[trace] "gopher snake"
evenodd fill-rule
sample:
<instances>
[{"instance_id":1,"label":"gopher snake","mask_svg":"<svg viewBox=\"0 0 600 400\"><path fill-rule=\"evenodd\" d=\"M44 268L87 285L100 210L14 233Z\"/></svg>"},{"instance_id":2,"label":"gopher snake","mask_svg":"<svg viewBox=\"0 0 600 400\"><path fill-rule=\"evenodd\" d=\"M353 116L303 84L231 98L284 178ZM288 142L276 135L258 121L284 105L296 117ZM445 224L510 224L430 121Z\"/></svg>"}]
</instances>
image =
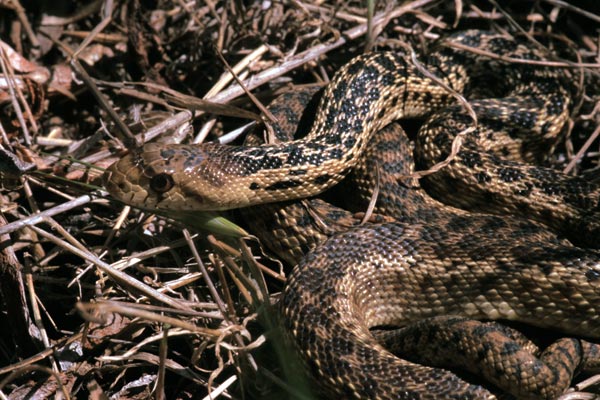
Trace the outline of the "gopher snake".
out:
<instances>
[{"instance_id":1,"label":"gopher snake","mask_svg":"<svg viewBox=\"0 0 600 400\"><path fill-rule=\"evenodd\" d=\"M358 228L334 237L312 252L293 270L281 301L285 328L327 391L357 398L493 398L484 388L468 384L444 370L420 366L395 357L381 347L368 330L375 326L400 326L437 315L464 315L472 318L517 320L543 327L549 327L578 336L600 337L600 254L556 242L530 238L501 218L479 215L471 221L462 216L439 220L439 224L398 222ZM356 164L373 134L396 118L423 116L452 103L452 98L437 83L422 75L405 55L385 52L358 56L338 72L325 92L313 128L306 138L294 142L247 148L206 143L200 146L147 144L114 164L106 173L106 186L113 196L129 204L149 209L195 210L224 209L311 196L338 182ZM527 66L505 68L502 62L476 57L443 46L427 58L426 67L457 92L479 86L486 76L477 72L500 68L511 88L499 87L504 99L472 101L480 120L491 120L470 137L452 163L429 181L433 191L448 191L448 182L462 191L449 202L481 211L518 213L546 224L578 243L597 247L599 189L587 183L536 167L527 167L498 158L504 156L527 162L536 159L537 149L551 147L568 117L571 102L559 72L547 68ZM447 156L452 137L470 122L459 109L451 106L430 117L418 138L419 162L428 166ZM499 55L540 59L522 45L498 35L470 31L452 36L448 41L471 47L484 47ZM514 390L518 397L550 398L565 389L552 387L564 376L550 370L544 385ZM578 353L576 343L558 347L571 356ZM532 378L540 373L523 370L521 378ZM534 139L523 136L525 132L536 132ZM490 121L510 124L505 129ZM485 64L475 70L473 64Z\"/></svg>"}]
</instances>

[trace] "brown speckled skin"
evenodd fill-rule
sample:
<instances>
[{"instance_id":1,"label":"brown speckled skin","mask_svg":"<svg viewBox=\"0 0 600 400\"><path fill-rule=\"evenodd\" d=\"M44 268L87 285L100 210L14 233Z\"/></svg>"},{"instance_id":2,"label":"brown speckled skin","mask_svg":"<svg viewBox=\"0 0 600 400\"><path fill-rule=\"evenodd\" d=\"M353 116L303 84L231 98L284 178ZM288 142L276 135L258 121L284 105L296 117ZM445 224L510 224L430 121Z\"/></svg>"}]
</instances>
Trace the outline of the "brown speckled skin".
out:
<instances>
[{"instance_id":1,"label":"brown speckled skin","mask_svg":"<svg viewBox=\"0 0 600 400\"><path fill-rule=\"evenodd\" d=\"M437 315L459 315L477 319L516 320L537 326L559 330L573 336L600 337L600 254L568 246L524 237L508 242L505 238L465 229L459 231L447 225L408 224L396 223L356 228L346 233L334 236L308 255L294 270L288 281L281 306L286 326L305 359L328 390L356 398L419 398L428 399L451 398L491 398L487 391L465 383L449 372L414 365L385 351L369 333L369 328L375 326L402 326ZM517 377L502 377L517 382L517 386L507 387L521 398L553 398L564 391L573 371L554 375L556 365L549 365L549 373L543 376L539 368L514 355L503 355L515 365L523 366ZM440 379L445 385L434 385ZM479 348L471 343L468 348Z\"/></svg>"},{"instance_id":2,"label":"brown speckled skin","mask_svg":"<svg viewBox=\"0 0 600 400\"><path fill-rule=\"evenodd\" d=\"M389 155L397 139L371 140L391 120L407 116L423 116L436 109L417 136L416 157L420 167L428 167L447 157L453 138L471 122L458 107L444 108L454 100L434 82L422 76L403 54L375 53L358 57L341 69L326 90L313 128L306 138L291 143L243 148L207 144L195 147L199 158L187 170L173 169L174 160L189 160L190 145L162 147L150 144L115 164L107 173L107 188L114 197L144 208L222 209L312 196L340 181L353 168L364 169L359 176L368 176L378 169L383 188L376 211L395 216L396 222L356 227L331 237L321 244L299 241L279 247L300 249L290 260L315 247L293 270L280 303L285 331L328 398L387 399L492 399L494 394L482 386L470 384L444 369L416 365L385 350L368 329L380 326L409 326L421 320L428 338L399 334L387 343L398 350L411 341L422 347L430 338L464 345L458 349L486 362L477 368L492 382L520 398L554 398L565 390L577 365L597 358L598 348L578 339L561 339L538 358L520 347L521 342L495 325L480 325L471 319L512 320L591 339L600 339L600 253L572 246L564 237L582 246L600 247L599 186L540 167L524 166L522 162L540 161L537 155L552 148L569 114L571 101L563 85L563 71L528 65L507 65L442 46L424 64L458 92L486 81L484 72L497 71L501 74L498 98L471 101L481 125L464 139L462 149L450 165L425 180L428 190L451 205L487 212L515 214L538 221L533 223L509 217L471 214L443 205L425 195L415 182L405 178L406 168L377 155L371 166L362 156L372 148ZM470 31L452 36L449 40L506 56L540 59L523 45L499 36ZM167 173L173 178L173 188L163 193L152 192L151 177ZM299 222L283 212L279 237L299 228ZM490 337L487 346L471 340L478 336ZM537 223L558 230L558 238ZM501 349L500 354L485 351L489 346ZM443 356L432 360L444 365Z\"/></svg>"}]
</instances>

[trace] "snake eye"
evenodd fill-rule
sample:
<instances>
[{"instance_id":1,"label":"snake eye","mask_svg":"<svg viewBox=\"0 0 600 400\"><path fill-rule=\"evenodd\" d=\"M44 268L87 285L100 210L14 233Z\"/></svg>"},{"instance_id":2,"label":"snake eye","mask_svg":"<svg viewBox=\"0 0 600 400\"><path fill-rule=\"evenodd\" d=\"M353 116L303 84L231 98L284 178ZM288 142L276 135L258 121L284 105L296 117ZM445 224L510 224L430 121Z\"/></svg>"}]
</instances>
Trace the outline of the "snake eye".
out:
<instances>
[{"instance_id":1,"label":"snake eye","mask_svg":"<svg viewBox=\"0 0 600 400\"><path fill-rule=\"evenodd\" d=\"M161 173L152 177L150 181L150 188L154 191L158 193L164 193L170 190L174 186L174 182L172 176L166 173Z\"/></svg>"}]
</instances>

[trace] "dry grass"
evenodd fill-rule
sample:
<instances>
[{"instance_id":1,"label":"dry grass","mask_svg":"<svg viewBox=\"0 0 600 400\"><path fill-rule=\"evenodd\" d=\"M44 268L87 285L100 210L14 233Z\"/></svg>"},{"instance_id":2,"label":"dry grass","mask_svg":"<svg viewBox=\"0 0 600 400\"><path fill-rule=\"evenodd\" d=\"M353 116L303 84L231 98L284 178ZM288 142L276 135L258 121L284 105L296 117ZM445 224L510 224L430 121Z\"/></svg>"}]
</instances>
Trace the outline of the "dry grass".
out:
<instances>
[{"instance_id":1,"label":"dry grass","mask_svg":"<svg viewBox=\"0 0 600 400\"><path fill-rule=\"evenodd\" d=\"M295 84L327 81L339 66L357 54L374 47L405 48L408 43L418 51L449 31L474 27L526 32L532 41L549 37L567 45L566 57L552 61L584 72L579 105L570 130L552 159L556 168L597 177L600 157L599 124L600 11L593 1L581 2L581 9L557 0L513 2L514 6L499 7L495 1L411 1L401 5L378 3L371 21L362 2L268 1L261 2L160 0L153 2L90 1L75 9L71 1L57 0L39 8L12 0L0 1L0 120L2 181L0 226L2 263L0 331L0 397L5 398L170 398L218 398L303 398L289 357L278 351L272 308L288 272L278 261L264 254L255 240L237 238L245 232L229 225L226 235L197 230L110 201L101 190L100 173L129 147L157 138L189 142L220 137L259 117L261 104Z\"/></svg>"}]
</instances>

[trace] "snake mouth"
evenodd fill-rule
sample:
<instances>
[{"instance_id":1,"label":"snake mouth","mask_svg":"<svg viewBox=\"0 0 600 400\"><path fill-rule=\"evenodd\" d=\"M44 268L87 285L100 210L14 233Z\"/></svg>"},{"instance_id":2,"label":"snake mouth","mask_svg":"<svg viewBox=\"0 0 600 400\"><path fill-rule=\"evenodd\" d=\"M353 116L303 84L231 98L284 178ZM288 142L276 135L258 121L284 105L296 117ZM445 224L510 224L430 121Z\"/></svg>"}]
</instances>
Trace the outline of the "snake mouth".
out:
<instances>
[{"instance_id":1,"label":"snake mouth","mask_svg":"<svg viewBox=\"0 0 600 400\"><path fill-rule=\"evenodd\" d=\"M126 182L122 174L118 170L117 165L121 161L118 161L113 164L107 169L105 171L102 177L103 186L106 189L110 196L118 200L123 200L123 196L127 189L126 187Z\"/></svg>"},{"instance_id":2,"label":"snake mouth","mask_svg":"<svg viewBox=\"0 0 600 400\"><path fill-rule=\"evenodd\" d=\"M103 185L108 192L110 196L120 201L128 202L134 199L133 198L132 194L136 192L135 187L137 183L131 180L135 173L131 169L136 167L131 162L133 158L131 154L130 154L117 161L106 169L102 177Z\"/></svg>"},{"instance_id":3,"label":"snake mouth","mask_svg":"<svg viewBox=\"0 0 600 400\"><path fill-rule=\"evenodd\" d=\"M106 189L110 192L112 191L107 187L112 186L111 179L111 178L113 174L112 169L112 165L107 169L105 170L102 176L102 183L103 187L108 188Z\"/></svg>"}]
</instances>

